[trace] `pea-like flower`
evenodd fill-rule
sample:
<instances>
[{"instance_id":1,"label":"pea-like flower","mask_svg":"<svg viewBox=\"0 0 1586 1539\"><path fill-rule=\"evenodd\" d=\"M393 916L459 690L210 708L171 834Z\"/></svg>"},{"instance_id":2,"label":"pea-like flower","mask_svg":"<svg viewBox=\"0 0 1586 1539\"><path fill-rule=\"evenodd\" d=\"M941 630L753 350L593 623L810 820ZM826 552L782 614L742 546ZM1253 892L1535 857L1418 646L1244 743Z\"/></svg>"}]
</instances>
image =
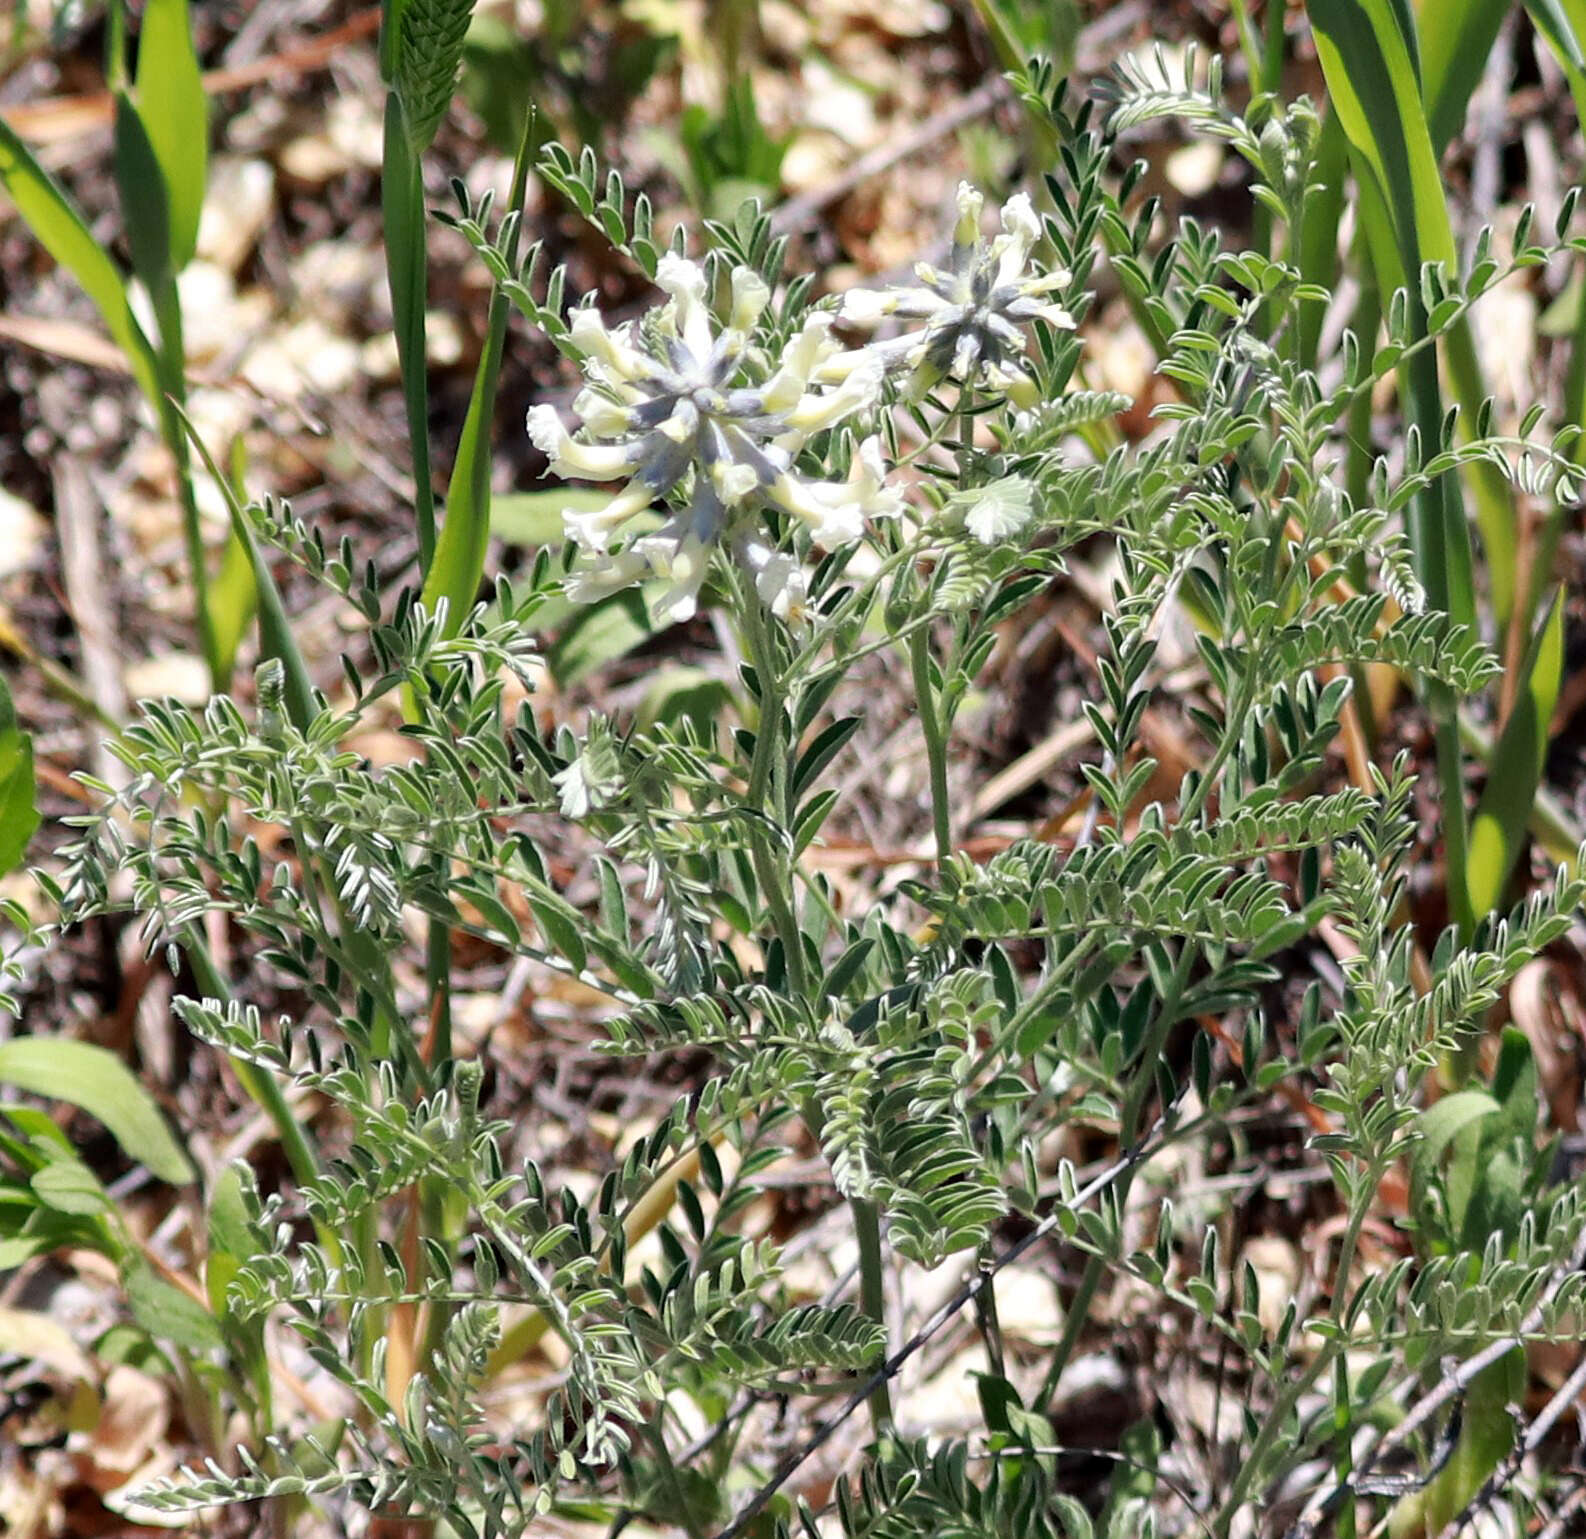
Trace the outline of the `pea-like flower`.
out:
<instances>
[{"instance_id":1,"label":"pea-like flower","mask_svg":"<svg viewBox=\"0 0 1586 1539\"><path fill-rule=\"evenodd\" d=\"M947 270L922 262L915 265L916 284L881 290L852 289L844 295L839 318L856 327L873 327L889 316L925 321L925 327L872 347L891 366L908 370L908 391L917 397L949 376L965 388L987 387L1007 395L1016 405L1029 408L1038 398L1038 386L1024 364L1026 340L1021 326L1038 318L1058 328L1073 329L1075 319L1049 296L1070 281L1070 273L1030 271L1030 255L1041 234L1041 224L1026 194L1016 194L1001 207L1001 231L989 242L980 231L984 195L965 182L957 190L958 217Z\"/></svg>"},{"instance_id":2,"label":"pea-like flower","mask_svg":"<svg viewBox=\"0 0 1586 1539\"><path fill-rule=\"evenodd\" d=\"M828 547L858 538L866 518L897 512L901 500L882 485L879 446L873 439L854 455L854 471L845 483L811 479L793 468L809 437L874 405L886 363L868 350L845 352L831 335L833 312L813 312L789 343L777 367L758 385L741 384L749 361L752 332L770 297L764 282L747 267L732 271L730 314L718 332L706 303L706 277L699 265L670 253L660 261L655 280L669 300L640 323L609 328L593 308L577 309L570 318L569 339L584 356L585 387L573 401L583 428L576 440L549 404L529 412L528 433L560 477L628 483L607 504L592 511L566 510L567 535L591 557L569 588L574 598L592 599L653 575L671 585L657 606L659 617L680 621L693 614L713 550L724 547L746 565L764 602L785 615L803 608L802 573L759 538L756 518L772 505L801 520L817 543ZM679 487L688 499L653 532L634 535L631 522Z\"/></svg>"}]
</instances>

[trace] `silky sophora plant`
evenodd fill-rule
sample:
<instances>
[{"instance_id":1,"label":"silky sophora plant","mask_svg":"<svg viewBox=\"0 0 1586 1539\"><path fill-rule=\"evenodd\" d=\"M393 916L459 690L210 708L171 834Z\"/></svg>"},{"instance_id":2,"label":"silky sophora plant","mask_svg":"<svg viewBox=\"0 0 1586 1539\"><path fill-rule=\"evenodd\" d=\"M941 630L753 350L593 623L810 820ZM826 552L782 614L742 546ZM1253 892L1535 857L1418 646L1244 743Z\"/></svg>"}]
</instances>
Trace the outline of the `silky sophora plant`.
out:
<instances>
[{"instance_id":1,"label":"silky sophora plant","mask_svg":"<svg viewBox=\"0 0 1586 1539\"><path fill-rule=\"evenodd\" d=\"M84 830L56 897L68 919L121 907L124 873L151 943L185 949L192 981L181 1018L259 1093L290 1084L327 1115L279 1122L292 1170L268 1196L239 1168L210 1224L214 1331L177 1345L251 1430L251 1455L146 1494L164 1507L255 1497L423 1520L494 1539L552 1512L703 1534L1182 1534L1278 1531L1308 1503L1386 1505L1353 1471L1376 1456L1358 1447L1425 1393L1425 1363L1566 1323L1581 1289L1557 1274L1580 1235L1580 1204L1525 1158L1499 1238L1472 1249L1453 1226L1390 1270L1364 1276L1358 1246L1384 1173L1421 1131L1427 1076L1581 899L1567 878L1509 922L1431 949L1432 1004L1417 997L1400 903L1413 785L1402 763L1339 788L1331 775L1354 664L1375 662L1461 692L1493 675L1481 641L1424 606L1397 523L1407 498L1472 455L1564 476L1563 446L1451 437L1384 458L1358 504L1335 471L1347 417L1417 341L1393 305L1384 349L1345 342L1322 381L1284 343L1310 295L1278 257L1234 250L1187 221L1158 246L1155 208L1109 180L1115 137L1035 74L1019 86L1063 148L1037 204L1017 192L987 221L981 193L961 188L947 257L898 286L815 303L761 214L704 226L705 253L659 252L617 178L555 146L544 174L656 278L657 303L619 325L581 304L466 205L457 221L508 298L555 339L582 380L571 415L536 406L528 429L556 475L612 488L568 511L562 559L544 551L455 634L409 590L385 602L276 503L248 511L251 530L376 617L342 696L286 709L279 663L261 669L259 706L147 704L117 745L131 778ZM571 998L600 1050L678 1090L593 1173L563 1169L551 1122L488 1101L488 1076L449 1035L454 983L439 950L395 967L419 914L516 965L529 1001ZM1001 641L1027 631L1063 565L1108 554L1071 813L1033 837L965 839L968 749L952 740ZM529 657L550 615L648 585L656 625L713 610L725 704L711 714L598 710L562 722ZM1218 1361L1247 1417L1209 1429L1146 1396L1125 1442L1130 1479L1075 1490L1052 1421L1083 1345L1110 1352L1102 1305L1121 1278L1195 1361ZM1275 1126L1345 1239L1280 1321L1262 1313L1219 1200L1164 1201L1189 1152L1244 1174L1249 1131ZM1086 388L1081 331L1104 247L1177 388L1138 443L1120 435L1118 395ZM889 732L924 752L904 823L922 840L838 884L811 852L847 820L862 768L895 752ZM264 1331L295 1334L333 1426L312 1429L269 1388ZM1274 214L1305 199L1311 119L1268 120ZM981 1422L945 1437L922 1393L952 1347L955 1374L979 1373ZM1162 632L1175 612L1194 627L1189 712L1164 731ZM790 1267L780 1223L792 1170L818 1215L819 1280ZM998 1294L1019 1264L1048 1300L1053 1329L1028 1340L999 1323ZM398 708L413 757L375 768L351 745ZM826 1508L800 1472L839 1437L849 1451ZM1359 940L1360 959L1318 968L1310 943L1325 919ZM1418 1213L1448 1210L1435 1159L1417 1177ZM920 1311L920 1268L947 1266L942 1305ZM1496 277L1444 275L1461 311ZM1431 1468L1436 1417L1398 1460ZM1349 1389L1361 1353L1376 1359L1359 1403ZM206 933L229 936L230 969L206 951Z\"/></svg>"}]
</instances>

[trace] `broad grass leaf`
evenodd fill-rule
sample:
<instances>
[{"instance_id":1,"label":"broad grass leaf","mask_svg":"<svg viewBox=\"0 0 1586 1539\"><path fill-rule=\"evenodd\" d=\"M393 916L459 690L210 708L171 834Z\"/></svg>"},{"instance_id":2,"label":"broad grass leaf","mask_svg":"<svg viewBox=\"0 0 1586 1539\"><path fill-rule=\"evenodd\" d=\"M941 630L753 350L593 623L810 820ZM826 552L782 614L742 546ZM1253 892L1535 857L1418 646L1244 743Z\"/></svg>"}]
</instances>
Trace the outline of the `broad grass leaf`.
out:
<instances>
[{"instance_id":1,"label":"broad grass leaf","mask_svg":"<svg viewBox=\"0 0 1586 1539\"><path fill-rule=\"evenodd\" d=\"M1421 1138L1414 1146L1410 1162L1412 1209L1420 1223L1442 1230L1444 1225L1436 1221L1430 1202L1444 1154L1467 1129L1501 1110L1499 1102L1485 1091L1468 1090L1448 1094L1420 1115ZM1456 1202L1453 1192L1448 1193L1447 1228L1457 1234L1469 1194L1467 1182L1463 1182L1463 1200Z\"/></svg>"},{"instance_id":2,"label":"broad grass leaf","mask_svg":"<svg viewBox=\"0 0 1586 1539\"><path fill-rule=\"evenodd\" d=\"M162 399L154 351L130 308L125 278L118 266L96 240L81 213L54 180L40 166L13 130L0 118L0 180L30 229L54 260L71 273L97 307L113 339L126 355L137 383L152 403Z\"/></svg>"},{"instance_id":3,"label":"broad grass leaf","mask_svg":"<svg viewBox=\"0 0 1586 1539\"><path fill-rule=\"evenodd\" d=\"M577 487L557 487L547 490L522 493L510 493L492 497L489 518L492 534L511 544L533 547L546 546L558 548L565 542L564 510L595 511L607 505L613 499L609 492Z\"/></svg>"},{"instance_id":4,"label":"broad grass leaf","mask_svg":"<svg viewBox=\"0 0 1586 1539\"><path fill-rule=\"evenodd\" d=\"M164 176L139 111L125 92L118 92L114 116L114 156L115 178L134 271L150 292L158 292L173 276L169 205Z\"/></svg>"},{"instance_id":5,"label":"broad grass leaf","mask_svg":"<svg viewBox=\"0 0 1586 1539\"><path fill-rule=\"evenodd\" d=\"M104 1124L127 1154L147 1167L152 1174L173 1184L184 1184L194 1179L191 1164L171 1134L156 1104L119 1058L105 1048L63 1038L23 1037L0 1043L0 1082L44 1097L63 1100L90 1113Z\"/></svg>"},{"instance_id":6,"label":"broad grass leaf","mask_svg":"<svg viewBox=\"0 0 1586 1539\"><path fill-rule=\"evenodd\" d=\"M1507 883L1524 844L1526 829L1543 773L1549 741L1549 725L1558 696L1563 670L1563 604L1556 593L1533 637L1520 669L1516 699L1492 753L1487 781L1473 818L1466 870L1467 890L1471 911L1479 918L1499 906Z\"/></svg>"},{"instance_id":7,"label":"broad grass leaf","mask_svg":"<svg viewBox=\"0 0 1586 1539\"><path fill-rule=\"evenodd\" d=\"M1578 117L1586 122L1586 45L1586 0L1526 0L1526 9L1537 31L1547 43L1564 72L1575 101Z\"/></svg>"},{"instance_id":8,"label":"broad grass leaf","mask_svg":"<svg viewBox=\"0 0 1586 1539\"><path fill-rule=\"evenodd\" d=\"M425 572L423 598L432 612L441 598L448 600L447 634L456 635L473 606L483 575L491 525L491 436L510 305L499 282L492 295L487 337L476 371L474 384L447 491L444 525L436 538L432 563ZM531 139L527 127L515 161L509 207L521 208L527 180ZM516 260L516 233L509 243L509 265Z\"/></svg>"},{"instance_id":9,"label":"broad grass leaf","mask_svg":"<svg viewBox=\"0 0 1586 1539\"><path fill-rule=\"evenodd\" d=\"M412 147L406 113L399 93L394 90L388 96L385 113L381 189L387 275L409 433L416 491L415 510L421 572L428 575L435 553L435 508L430 466L426 338L427 254L423 188L418 157Z\"/></svg>"},{"instance_id":10,"label":"broad grass leaf","mask_svg":"<svg viewBox=\"0 0 1586 1539\"><path fill-rule=\"evenodd\" d=\"M9 872L19 864L40 820L35 804L35 786L31 738L19 726L8 688L0 678L0 875Z\"/></svg>"},{"instance_id":11,"label":"broad grass leaf","mask_svg":"<svg viewBox=\"0 0 1586 1539\"><path fill-rule=\"evenodd\" d=\"M101 1215L111 1207L110 1200L102 1185L85 1164L71 1156L49 1162L34 1174L30 1183L34 1192L44 1204L55 1211L74 1216L85 1217Z\"/></svg>"},{"instance_id":12,"label":"broad grass leaf","mask_svg":"<svg viewBox=\"0 0 1586 1539\"><path fill-rule=\"evenodd\" d=\"M547 660L560 687L569 688L599 667L626 654L655 635L656 627L650 618L649 601L665 590L663 584L653 583L638 589L626 589L576 612L568 625L547 649Z\"/></svg>"},{"instance_id":13,"label":"broad grass leaf","mask_svg":"<svg viewBox=\"0 0 1586 1539\"><path fill-rule=\"evenodd\" d=\"M1420 45L1425 113L1434 149L1441 150L1451 142L1464 123L1471 95L1480 79L1504 19L1512 8L1509 0L1425 0L1420 9Z\"/></svg>"},{"instance_id":14,"label":"broad grass leaf","mask_svg":"<svg viewBox=\"0 0 1586 1539\"><path fill-rule=\"evenodd\" d=\"M138 111L163 177L169 217L169 252L174 272L186 266L195 252L208 175L208 106L192 36L188 0L146 0L139 38L137 66Z\"/></svg>"},{"instance_id":15,"label":"broad grass leaf","mask_svg":"<svg viewBox=\"0 0 1586 1539\"><path fill-rule=\"evenodd\" d=\"M214 1316L187 1292L162 1278L146 1263L139 1262L128 1269L124 1284L128 1305L135 1322L156 1339L169 1342L191 1353L205 1353L223 1346L223 1334Z\"/></svg>"}]
</instances>

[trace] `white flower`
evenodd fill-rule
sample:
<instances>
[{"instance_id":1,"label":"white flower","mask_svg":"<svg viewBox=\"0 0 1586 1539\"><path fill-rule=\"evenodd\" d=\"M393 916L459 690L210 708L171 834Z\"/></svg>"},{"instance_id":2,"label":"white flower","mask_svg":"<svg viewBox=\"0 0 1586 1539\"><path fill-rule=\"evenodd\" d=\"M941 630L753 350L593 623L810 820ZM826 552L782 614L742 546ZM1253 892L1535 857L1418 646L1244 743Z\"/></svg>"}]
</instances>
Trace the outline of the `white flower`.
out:
<instances>
[{"instance_id":1,"label":"white flower","mask_svg":"<svg viewBox=\"0 0 1586 1539\"><path fill-rule=\"evenodd\" d=\"M728 323L718 331L707 304L705 271L671 252L657 265L656 282L668 299L642 323L608 328L592 308L579 309L569 320L569 341L581 352L586 384L573 401L583 427L576 438L548 404L530 410L527 430L555 474L570 478L627 483L603 509L563 513L567 534L590 558L568 585L574 598L595 598L651 573L669 584L657 612L675 620L692 614L714 549L723 543L743 561L763 547L733 537L774 506L803 522L819 544L857 539L867 518L895 512L899 499L883 488L879 443L869 441L846 482L809 478L794 467L809 438L871 408L879 397L886 361L868 349L847 353L831 335L831 311L809 314L762 385L742 384L752 332L770 298L765 282L747 267L732 270ZM686 486L689 499L657 531L636 538L627 525L653 503ZM793 585L780 566L758 558L749 564L758 590L786 598Z\"/></svg>"},{"instance_id":2,"label":"white flower","mask_svg":"<svg viewBox=\"0 0 1586 1539\"><path fill-rule=\"evenodd\" d=\"M922 262L915 266L916 284L887 290L851 290L843 295L838 317L847 324L869 329L888 316L925 322L922 328L876 345L873 350L889 364L908 371L910 393L918 396L949 376L965 387L983 386L1007 395L1017 405L1027 407L1035 401L1039 387L1024 365L1024 324L1037 318L1063 330L1075 327L1072 316L1048 296L1071 281L1068 272L1039 273L1029 270L1030 255L1041 235L1041 224L1026 194L1017 194L1001 207L1001 232L988 243L980 231L983 196L966 182L957 191L958 211L949 266L945 271Z\"/></svg>"},{"instance_id":3,"label":"white flower","mask_svg":"<svg viewBox=\"0 0 1586 1539\"><path fill-rule=\"evenodd\" d=\"M872 435L855 452L848 477L843 483L802 481L787 477L770 491L774 501L806 522L818 544L829 547L847 543L860 537L866 520L896 516L903 507L901 495L884 484L885 466L881 456L880 439Z\"/></svg>"},{"instance_id":4,"label":"white flower","mask_svg":"<svg viewBox=\"0 0 1586 1539\"><path fill-rule=\"evenodd\" d=\"M735 552L753 577L757 594L764 604L797 631L808 625L808 593L806 576L802 567L791 554L776 549L745 535Z\"/></svg>"}]
</instances>

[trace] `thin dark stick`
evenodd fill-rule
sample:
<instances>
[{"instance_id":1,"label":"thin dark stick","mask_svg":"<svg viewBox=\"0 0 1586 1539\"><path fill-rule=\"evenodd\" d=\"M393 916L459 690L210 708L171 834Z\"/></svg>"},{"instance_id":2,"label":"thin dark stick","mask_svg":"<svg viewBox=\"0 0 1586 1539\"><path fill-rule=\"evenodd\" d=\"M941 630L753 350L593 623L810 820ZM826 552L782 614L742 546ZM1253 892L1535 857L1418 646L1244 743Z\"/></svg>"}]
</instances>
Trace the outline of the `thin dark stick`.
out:
<instances>
[{"instance_id":1,"label":"thin dark stick","mask_svg":"<svg viewBox=\"0 0 1586 1539\"><path fill-rule=\"evenodd\" d=\"M1493 1503L1519 1472L1526 1458L1536 1452L1560 1417L1573 1405L1586 1387L1586 1354L1580 1362L1514 1445L1508 1456L1501 1461L1462 1510L1454 1516L1438 1535L1438 1539L1453 1539Z\"/></svg>"},{"instance_id":2,"label":"thin dark stick","mask_svg":"<svg viewBox=\"0 0 1586 1539\"><path fill-rule=\"evenodd\" d=\"M1463 1396L1473 1381L1483 1372L1541 1328L1549 1308L1568 1282L1586 1266L1586 1231L1581 1233L1568 1261L1555 1271L1542 1295L1514 1334L1501 1338L1446 1372L1437 1384L1413 1406L1402 1421L1367 1452L1348 1479L1335 1486L1290 1528L1285 1539L1311 1539L1321 1518L1331 1511L1352 1491L1359 1491L1375 1466L1402 1446L1446 1404Z\"/></svg>"}]
</instances>

